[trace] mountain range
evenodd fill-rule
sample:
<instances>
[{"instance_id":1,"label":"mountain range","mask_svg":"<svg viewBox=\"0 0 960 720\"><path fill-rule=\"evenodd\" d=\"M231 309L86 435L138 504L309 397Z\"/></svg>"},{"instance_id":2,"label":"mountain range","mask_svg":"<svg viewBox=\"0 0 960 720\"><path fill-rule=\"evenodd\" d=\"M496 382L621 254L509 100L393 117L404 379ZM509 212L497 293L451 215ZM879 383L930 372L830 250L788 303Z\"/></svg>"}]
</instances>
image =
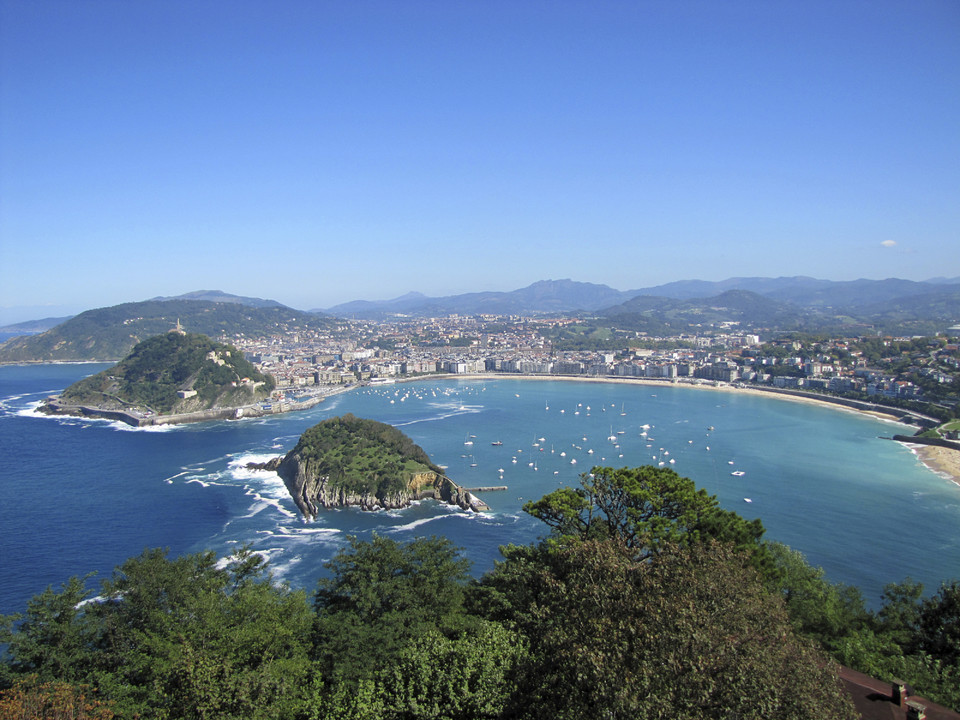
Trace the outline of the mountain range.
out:
<instances>
[{"instance_id":1,"label":"mountain range","mask_svg":"<svg viewBox=\"0 0 960 720\"><path fill-rule=\"evenodd\" d=\"M435 298L414 292L386 301L354 301L322 310L298 311L273 300L232 295L219 291L199 291L171 298L161 298L86 311L36 335L15 337L0 345L0 362L71 360L112 360L122 357L141 339L167 331L180 319L187 330L214 336L264 337L293 330L331 329L336 317L375 320L400 316L415 317L458 315L574 315L590 323L652 334L676 334L727 323L758 332L802 331L841 334L883 333L901 335L932 335L960 323L960 278L942 278L921 282L899 279L834 281L797 276L773 278L734 278L717 282L686 280L623 292L604 285L569 280L545 280L511 292L476 292Z\"/></svg>"},{"instance_id":2,"label":"mountain range","mask_svg":"<svg viewBox=\"0 0 960 720\"><path fill-rule=\"evenodd\" d=\"M920 282L900 279L839 281L822 280L801 276L771 278L755 277L733 278L716 282L696 280L677 281L656 286L620 292L606 285L574 281L569 279L540 281L521 289L508 292L479 292L440 297L429 297L419 293L409 293L391 300L376 301L358 300L311 312L323 312L332 316L365 319L380 319L393 315L426 316L456 314L536 314L604 311L604 314L618 314L611 310L640 296L647 296L679 300L716 297L730 290L747 291L769 299L805 308L857 308L914 298L939 296L949 298L960 295L960 277Z\"/></svg>"}]
</instances>

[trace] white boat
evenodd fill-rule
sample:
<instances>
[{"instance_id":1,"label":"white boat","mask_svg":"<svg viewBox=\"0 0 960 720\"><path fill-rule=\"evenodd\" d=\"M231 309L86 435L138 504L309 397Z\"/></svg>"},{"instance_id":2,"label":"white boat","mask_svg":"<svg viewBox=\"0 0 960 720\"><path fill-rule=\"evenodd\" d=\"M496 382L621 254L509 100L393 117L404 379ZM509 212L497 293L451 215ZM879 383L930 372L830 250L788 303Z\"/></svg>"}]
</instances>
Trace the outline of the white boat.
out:
<instances>
[{"instance_id":1,"label":"white boat","mask_svg":"<svg viewBox=\"0 0 960 720\"><path fill-rule=\"evenodd\" d=\"M750 498L744 498L744 502L748 503L752 503L752 499Z\"/></svg>"},{"instance_id":2,"label":"white boat","mask_svg":"<svg viewBox=\"0 0 960 720\"><path fill-rule=\"evenodd\" d=\"M736 476L739 477L745 475L745 471L739 470L737 470L730 473L732 476Z\"/></svg>"}]
</instances>

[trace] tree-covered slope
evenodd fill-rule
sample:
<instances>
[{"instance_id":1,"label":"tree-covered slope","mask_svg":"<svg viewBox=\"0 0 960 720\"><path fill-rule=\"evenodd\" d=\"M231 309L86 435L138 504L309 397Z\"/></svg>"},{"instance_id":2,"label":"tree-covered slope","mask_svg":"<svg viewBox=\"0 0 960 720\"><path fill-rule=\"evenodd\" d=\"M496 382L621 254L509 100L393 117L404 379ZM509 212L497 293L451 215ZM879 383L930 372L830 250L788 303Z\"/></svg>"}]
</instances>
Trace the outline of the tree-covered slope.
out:
<instances>
[{"instance_id":1,"label":"tree-covered slope","mask_svg":"<svg viewBox=\"0 0 960 720\"><path fill-rule=\"evenodd\" d=\"M283 307L252 307L234 302L212 302L188 300L167 300L129 303L86 311L39 335L13 338L0 346L0 362L85 361L111 361L125 357L139 341L166 332L180 323L186 330L214 337L266 337L285 332L329 329L330 319Z\"/></svg>"},{"instance_id":2,"label":"tree-covered slope","mask_svg":"<svg viewBox=\"0 0 960 720\"><path fill-rule=\"evenodd\" d=\"M442 473L441 469L431 461L425 452L401 431L387 424L347 414L325 420L304 432L297 445L287 456L286 462L293 459L313 478L327 478L331 488L352 493L364 493L381 498L388 494L405 491L414 475L421 473Z\"/></svg>"},{"instance_id":3,"label":"tree-covered slope","mask_svg":"<svg viewBox=\"0 0 960 720\"><path fill-rule=\"evenodd\" d=\"M203 335L169 332L145 340L136 345L128 356L115 366L71 385L61 394L60 401L65 404L91 406L108 410L123 410L133 407L148 409L160 414L208 409L214 407L233 407L251 403L268 396L274 385L272 378L259 372L236 348L216 342ZM186 398L177 396L180 391L196 393Z\"/></svg>"}]
</instances>

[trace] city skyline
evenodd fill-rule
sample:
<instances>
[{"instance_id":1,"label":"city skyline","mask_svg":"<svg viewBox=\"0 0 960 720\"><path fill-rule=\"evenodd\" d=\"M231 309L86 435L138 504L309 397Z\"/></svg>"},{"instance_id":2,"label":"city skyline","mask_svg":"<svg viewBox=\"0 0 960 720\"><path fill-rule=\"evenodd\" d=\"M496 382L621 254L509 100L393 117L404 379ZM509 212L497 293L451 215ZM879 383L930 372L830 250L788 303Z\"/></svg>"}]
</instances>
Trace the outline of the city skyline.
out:
<instances>
[{"instance_id":1,"label":"city skyline","mask_svg":"<svg viewBox=\"0 0 960 720\"><path fill-rule=\"evenodd\" d=\"M955 277L960 273L960 80L960 8L951 2L675 3L287 3L33 2L0 4L0 311L20 307L80 310L206 289L273 299L303 310L361 299L386 300L415 290L431 296L519 289L539 280L567 278L627 290L681 280L805 275L830 280Z\"/></svg>"}]
</instances>

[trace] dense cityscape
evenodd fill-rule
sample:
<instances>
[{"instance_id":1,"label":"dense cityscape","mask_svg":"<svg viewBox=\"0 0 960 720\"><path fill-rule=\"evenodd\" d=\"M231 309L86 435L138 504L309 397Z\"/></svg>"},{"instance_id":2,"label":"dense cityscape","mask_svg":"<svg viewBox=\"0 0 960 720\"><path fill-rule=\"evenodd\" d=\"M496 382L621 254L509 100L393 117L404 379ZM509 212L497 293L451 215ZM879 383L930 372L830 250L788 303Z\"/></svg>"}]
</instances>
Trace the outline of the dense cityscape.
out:
<instances>
[{"instance_id":1,"label":"dense cityscape","mask_svg":"<svg viewBox=\"0 0 960 720\"><path fill-rule=\"evenodd\" d=\"M758 334L740 331L728 324L697 335L683 334L671 337L652 337L634 332L594 344L601 349L564 349L568 343L554 341L557 329L576 323L576 319L480 315L422 319L398 318L390 322L344 321L329 332L292 331L263 340L250 340L240 336L225 338L240 348L262 370L277 378L278 398L313 388L319 390L361 382L382 383L439 373L465 376L492 373L724 384L746 384L780 390L822 393L896 406L945 420L955 415L960 384L960 356L956 337L941 336L924 338L890 337L831 338L789 335L763 342Z\"/></svg>"}]
</instances>

